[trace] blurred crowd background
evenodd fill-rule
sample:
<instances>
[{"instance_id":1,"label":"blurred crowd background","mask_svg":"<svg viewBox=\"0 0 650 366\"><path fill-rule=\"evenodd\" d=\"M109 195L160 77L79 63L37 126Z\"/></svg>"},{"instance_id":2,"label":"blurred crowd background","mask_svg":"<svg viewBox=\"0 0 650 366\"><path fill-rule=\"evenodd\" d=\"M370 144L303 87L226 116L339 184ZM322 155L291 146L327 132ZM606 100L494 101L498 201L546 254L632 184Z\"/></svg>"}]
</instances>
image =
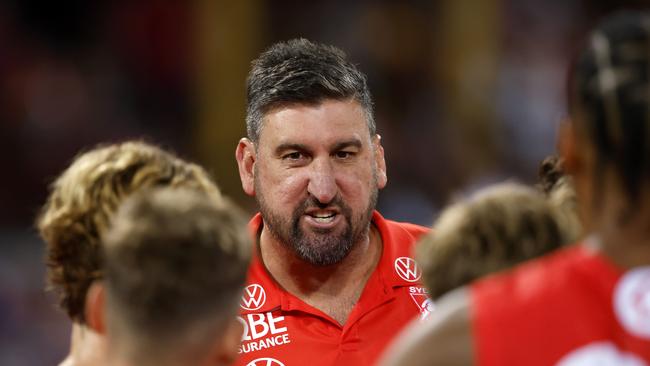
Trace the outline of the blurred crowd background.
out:
<instances>
[{"instance_id":1,"label":"blurred crowd background","mask_svg":"<svg viewBox=\"0 0 650 366\"><path fill-rule=\"evenodd\" d=\"M507 178L534 184L539 161L554 152L556 131L565 113L565 83L568 65L588 29L604 15L620 8L649 6L649 1L527 0L309 0L189 0L73 0L61 2L38 0L0 0L0 238L0 365L53 365L66 354L70 328L64 313L55 309L53 296L44 291L43 246L33 228L34 219L48 192L47 186L78 152L101 143L137 138L155 142L207 167L224 191L252 212L255 202L242 194L233 153L237 140L244 135L245 79L251 60L274 41L303 37L341 47L369 78L376 105L376 118L387 158L389 185L380 195L379 210L388 218L430 225L439 210L454 197Z\"/></svg>"}]
</instances>

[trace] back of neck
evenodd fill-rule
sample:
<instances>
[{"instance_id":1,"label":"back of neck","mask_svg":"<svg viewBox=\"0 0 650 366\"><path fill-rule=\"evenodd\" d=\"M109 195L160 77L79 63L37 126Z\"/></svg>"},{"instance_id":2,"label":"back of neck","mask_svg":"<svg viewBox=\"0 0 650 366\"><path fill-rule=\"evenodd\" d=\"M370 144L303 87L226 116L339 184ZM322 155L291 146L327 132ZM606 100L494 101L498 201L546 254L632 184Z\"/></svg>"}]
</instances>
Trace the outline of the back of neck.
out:
<instances>
[{"instance_id":1,"label":"back of neck","mask_svg":"<svg viewBox=\"0 0 650 366\"><path fill-rule=\"evenodd\" d=\"M627 269L640 266L650 265L650 194L646 194L635 203L631 210L627 200L622 199L606 201L611 203L606 207L601 208L599 219L594 227L594 231L598 238L598 248L617 265L622 268Z\"/></svg>"},{"instance_id":2,"label":"back of neck","mask_svg":"<svg viewBox=\"0 0 650 366\"><path fill-rule=\"evenodd\" d=\"M77 366L92 365L102 365L103 363L105 351L105 338L87 326L73 321L70 352L68 356L61 365L69 366L73 365Z\"/></svg>"}]
</instances>

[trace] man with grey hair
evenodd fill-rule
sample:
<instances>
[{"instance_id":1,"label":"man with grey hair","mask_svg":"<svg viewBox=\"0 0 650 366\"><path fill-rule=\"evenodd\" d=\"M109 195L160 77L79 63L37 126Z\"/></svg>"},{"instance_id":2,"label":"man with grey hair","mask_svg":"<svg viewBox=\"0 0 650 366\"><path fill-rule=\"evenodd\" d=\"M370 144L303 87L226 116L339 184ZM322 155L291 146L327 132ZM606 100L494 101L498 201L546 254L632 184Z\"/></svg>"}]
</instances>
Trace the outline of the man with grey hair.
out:
<instances>
[{"instance_id":1,"label":"man with grey hair","mask_svg":"<svg viewBox=\"0 0 650 366\"><path fill-rule=\"evenodd\" d=\"M105 278L91 285L90 297L99 300L90 302L87 311L88 322L107 337L107 363L115 366L229 365L234 361L243 328L235 317L249 262L250 252L250 241L244 216L237 207L225 200L218 202L196 190L164 188L135 194L123 204L117 214L110 229L103 238L104 246Z\"/></svg>"},{"instance_id":2,"label":"man with grey hair","mask_svg":"<svg viewBox=\"0 0 650 366\"><path fill-rule=\"evenodd\" d=\"M243 298L241 320L245 327L238 365L295 365L372 364L395 333L421 312L426 295L419 282L421 273L412 258L412 245L427 229L411 224L399 223L384 219L375 209L378 193L387 183L384 153L373 117L372 101L365 77L338 48L299 39L274 44L254 61L247 82L247 137L240 140L236 152L242 186L247 194L255 197L260 209L250 225L256 236L256 249Z\"/></svg>"}]
</instances>

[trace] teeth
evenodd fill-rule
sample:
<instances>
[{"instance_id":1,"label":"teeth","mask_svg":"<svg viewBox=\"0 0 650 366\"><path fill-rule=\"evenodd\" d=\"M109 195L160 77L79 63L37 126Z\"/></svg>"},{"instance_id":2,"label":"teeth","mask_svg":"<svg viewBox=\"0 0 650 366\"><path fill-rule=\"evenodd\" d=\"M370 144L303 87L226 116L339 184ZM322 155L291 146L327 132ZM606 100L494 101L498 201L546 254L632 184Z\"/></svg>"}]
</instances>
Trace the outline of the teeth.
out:
<instances>
[{"instance_id":1,"label":"teeth","mask_svg":"<svg viewBox=\"0 0 650 366\"><path fill-rule=\"evenodd\" d=\"M321 223L325 223L333 221L333 220L336 215L335 213L314 213L310 215L316 221Z\"/></svg>"},{"instance_id":2,"label":"teeth","mask_svg":"<svg viewBox=\"0 0 650 366\"><path fill-rule=\"evenodd\" d=\"M316 221L319 222L328 222L333 220L334 216L335 215L331 215L329 216L323 216L325 217L319 216L313 216Z\"/></svg>"},{"instance_id":3,"label":"teeth","mask_svg":"<svg viewBox=\"0 0 650 366\"><path fill-rule=\"evenodd\" d=\"M331 213L329 214L318 214L312 215L316 218L329 218L334 216L335 215Z\"/></svg>"}]
</instances>

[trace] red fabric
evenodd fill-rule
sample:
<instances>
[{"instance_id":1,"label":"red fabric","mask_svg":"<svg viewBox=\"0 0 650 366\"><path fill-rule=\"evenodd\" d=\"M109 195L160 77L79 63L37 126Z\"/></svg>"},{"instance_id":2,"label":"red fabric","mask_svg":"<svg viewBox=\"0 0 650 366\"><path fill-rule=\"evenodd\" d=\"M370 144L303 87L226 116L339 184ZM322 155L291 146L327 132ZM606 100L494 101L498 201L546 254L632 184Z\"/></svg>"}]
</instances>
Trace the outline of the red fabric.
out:
<instances>
[{"instance_id":1,"label":"red fabric","mask_svg":"<svg viewBox=\"0 0 650 366\"><path fill-rule=\"evenodd\" d=\"M423 297L410 295L424 290L418 281L410 282L400 278L395 269L395 259L402 257L412 258L412 247L417 238L429 230L423 227L386 220L378 213L374 211L372 221L378 229L383 241L383 252L378 266L369 279L358 302L353 309L345 326L340 326L331 317L307 304L281 288L270 276L259 258L253 258L247 285L261 285L267 297L264 302L248 302L249 311L242 307L240 317L245 324L246 332L240 348L240 357L235 365L306 365L310 366L329 365L369 365L374 363L392 337L408 322L421 313L417 302ZM261 229L262 220L259 214L251 220L250 229L257 235ZM260 287L247 287L255 299L259 299ZM242 304L252 296L245 291Z\"/></svg>"},{"instance_id":2,"label":"red fabric","mask_svg":"<svg viewBox=\"0 0 650 366\"><path fill-rule=\"evenodd\" d=\"M562 365L595 364L604 365L623 364L623 354L650 362L650 337L645 338L634 335L624 328L617 319L613 298L618 284L624 273L599 253L582 245L577 245L519 267L512 271L496 275L477 282L471 286L472 322L475 356L479 366L536 365L555 365L563 359ZM578 351L598 344L599 352L592 349L581 353L583 363L566 363L568 355L576 356ZM616 351L608 353L619 363L604 362L602 343ZM603 363L592 363L599 358Z\"/></svg>"}]
</instances>

